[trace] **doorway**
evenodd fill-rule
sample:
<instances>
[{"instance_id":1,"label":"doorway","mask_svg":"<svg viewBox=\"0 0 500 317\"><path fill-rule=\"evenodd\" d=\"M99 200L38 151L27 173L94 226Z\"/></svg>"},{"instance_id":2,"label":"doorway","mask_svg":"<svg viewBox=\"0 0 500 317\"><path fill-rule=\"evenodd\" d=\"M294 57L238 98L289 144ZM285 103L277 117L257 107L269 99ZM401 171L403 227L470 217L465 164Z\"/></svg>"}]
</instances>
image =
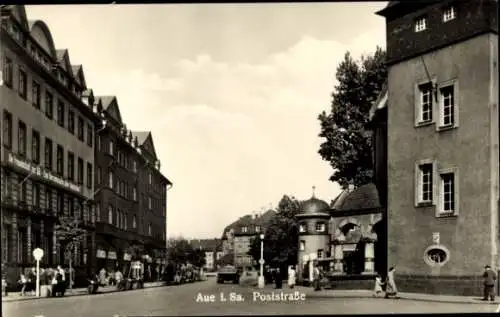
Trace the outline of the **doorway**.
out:
<instances>
[{"instance_id":1,"label":"doorway","mask_svg":"<svg viewBox=\"0 0 500 317\"><path fill-rule=\"evenodd\" d=\"M388 268L387 267L387 229L385 231L384 218L373 225L372 232L377 235L377 239L374 244L374 265L375 271L383 277L385 277Z\"/></svg>"}]
</instances>

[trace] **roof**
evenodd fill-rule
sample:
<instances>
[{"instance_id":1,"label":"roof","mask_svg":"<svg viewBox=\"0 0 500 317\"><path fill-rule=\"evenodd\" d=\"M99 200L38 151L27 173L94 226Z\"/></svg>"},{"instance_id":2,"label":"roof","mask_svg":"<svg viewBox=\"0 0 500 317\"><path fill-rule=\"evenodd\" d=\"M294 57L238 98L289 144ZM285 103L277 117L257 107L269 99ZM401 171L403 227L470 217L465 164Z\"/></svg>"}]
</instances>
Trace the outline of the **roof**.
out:
<instances>
[{"instance_id":1,"label":"roof","mask_svg":"<svg viewBox=\"0 0 500 317\"><path fill-rule=\"evenodd\" d=\"M359 187L350 193L344 198L340 202L340 198L335 204L334 211L349 211L354 210L373 209L381 207L377 188L373 183L369 183Z\"/></svg>"},{"instance_id":2,"label":"roof","mask_svg":"<svg viewBox=\"0 0 500 317\"><path fill-rule=\"evenodd\" d=\"M386 80L375 102L373 103L369 113L369 120L372 121L377 111L383 109L387 107L388 99L388 84Z\"/></svg>"},{"instance_id":3,"label":"roof","mask_svg":"<svg viewBox=\"0 0 500 317\"><path fill-rule=\"evenodd\" d=\"M72 71L74 75L75 73L75 76L82 67L82 65L71 65Z\"/></svg>"},{"instance_id":4,"label":"roof","mask_svg":"<svg viewBox=\"0 0 500 317\"><path fill-rule=\"evenodd\" d=\"M113 99L117 98L114 96L99 96L100 100L101 98L101 104L102 102L103 109L107 109L111 104L113 100Z\"/></svg>"},{"instance_id":5,"label":"roof","mask_svg":"<svg viewBox=\"0 0 500 317\"><path fill-rule=\"evenodd\" d=\"M395 12L401 11L405 12L411 12L431 4L436 3L444 0L407 0L405 1L389 1L386 7L376 12L376 14L382 16L386 17L393 14Z\"/></svg>"},{"instance_id":6,"label":"roof","mask_svg":"<svg viewBox=\"0 0 500 317\"><path fill-rule=\"evenodd\" d=\"M230 265L234 264L234 254L230 253L223 255L218 261L217 259L216 264L218 265L222 265L220 266L226 265Z\"/></svg>"},{"instance_id":7,"label":"roof","mask_svg":"<svg viewBox=\"0 0 500 317\"><path fill-rule=\"evenodd\" d=\"M301 212L297 215L299 216L310 215L317 215L319 216L324 215L328 215L328 212L330 208L328 204L325 201L318 199L313 195L309 200L304 201L300 202L300 210Z\"/></svg>"},{"instance_id":8,"label":"roof","mask_svg":"<svg viewBox=\"0 0 500 317\"><path fill-rule=\"evenodd\" d=\"M250 227L250 230L245 235L252 235L256 233L252 227L255 226L260 226L262 227L268 224L278 213L274 210L270 209L262 214L256 217L250 214L241 217L229 225L225 227L222 237L223 240L227 239L226 234L229 230L234 229L245 226ZM242 233L234 233L237 235L242 235Z\"/></svg>"},{"instance_id":9,"label":"roof","mask_svg":"<svg viewBox=\"0 0 500 317\"><path fill-rule=\"evenodd\" d=\"M330 209L338 209L343 203L346 197L348 197L350 193L348 190L343 190L331 203L330 207L332 208Z\"/></svg>"},{"instance_id":10,"label":"roof","mask_svg":"<svg viewBox=\"0 0 500 317\"><path fill-rule=\"evenodd\" d=\"M56 53L57 61L59 61L63 60L64 56L67 51L67 49L56 49Z\"/></svg>"},{"instance_id":11,"label":"roof","mask_svg":"<svg viewBox=\"0 0 500 317\"><path fill-rule=\"evenodd\" d=\"M132 131L132 134L134 138L136 137L138 141L139 145L142 145L145 141L146 140L150 133L150 131Z\"/></svg>"},{"instance_id":12,"label":"roof","mask_svg":"<svg viewBox=\"0 0 500 317\"><path fill-rule=\"evenodd\" d=\"M270 209L268 210L256 219L255 220L255 224L260 225L266 225L271 219L277 215L277 212L274 210Z\"/></svg>"},{"instance_id":13,"label":"roof","mask_svg":"<svg viewBox=\"0 0 500 317\"><path fill-rule=\"evenodd\" d=\"M212 238L214 239L194 239L189 241L191 245L194 249L201 249L207 251L216 251L221 248L221 240L216 238Z\"/></svg>"}]
</instances>

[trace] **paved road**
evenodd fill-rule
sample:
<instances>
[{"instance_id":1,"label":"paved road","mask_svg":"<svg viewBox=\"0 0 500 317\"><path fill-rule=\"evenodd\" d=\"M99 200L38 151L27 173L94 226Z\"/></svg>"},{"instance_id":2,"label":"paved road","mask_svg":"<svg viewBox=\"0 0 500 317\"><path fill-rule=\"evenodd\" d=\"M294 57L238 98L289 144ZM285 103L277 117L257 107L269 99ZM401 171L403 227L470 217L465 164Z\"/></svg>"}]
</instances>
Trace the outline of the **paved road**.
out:
<instances>
[{"instance_id":1,"label":"paved road","mask_svg":"<svg viewBox=\"0 0 500 317\"><path fill-rule=\"evenodd\" d=\"M162 287L108 294L59 298L53 298L3 303L3 317L31 317L35 316L54 317L78 316L87 317L140 316L191 315L219 315L282 314L290 315L311 314L366 314L389 313L452 313L475 312L495 312L498 306L486 303L468 304L459 304L432 302L415 301L403 299L386 299L345 297L339 298L327 297L304 288L297 289L306 295L306 299L293 302L274 302L253 300L253 292L258 290L252 288L229 284L219 285L212 279L204 282L178 286ZM199 293L206 296L215 295L215 302L196 302ZM230 301L231 292L244 296L244 301ZM261 293L270 295L273 289L266 289ZM226 301L220 301L221 292L225 295Z\"/></svg>"}]
</instances>

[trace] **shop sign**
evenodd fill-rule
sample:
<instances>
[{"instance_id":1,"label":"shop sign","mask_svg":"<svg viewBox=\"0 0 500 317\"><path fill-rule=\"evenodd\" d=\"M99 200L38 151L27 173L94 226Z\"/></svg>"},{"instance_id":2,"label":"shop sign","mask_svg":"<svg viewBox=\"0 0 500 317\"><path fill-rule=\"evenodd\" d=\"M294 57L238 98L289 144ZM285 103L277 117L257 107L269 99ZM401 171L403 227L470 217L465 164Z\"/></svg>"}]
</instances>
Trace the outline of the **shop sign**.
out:
<instances>
[{"instance_id":1,"label":"shop sign","mask_svg":"<svg viewBox=\"0 0 500 317\"><path fill-rule=\"evenodd\" d=\"M125 253L123 257L123 260L127 261L131 261L131 255L127 253Z\"/></svg>"},{"instance_id":2,"label":"shop sign","mask_svg":"<svg viewBox=\"0 0 500 317\"><path fill-rule=\"evenodd\" d=\"M112 251L109 251L108 254L108 259L114 260L118 259L117 258L116 252Z\"/></svg>"},{"instance_id":3,"label":"shop sign","mask_svg":"<svg viewBox=\"0 0 500 317\"><path fill-rule=\"evenodd\" d=\"M96 257L99 258L106 258L106 251L99 249L97 251Z\"/></svg>"},{"instance_id":4,"label":"shop sign","mask_svg":"<svg viewBox=\"0 0 500 317\"><path fill-rule=\"evenodd\" d=\"M18 159L10 152L8 158L9 163L13 164L13 165L25 170L29 172L33 175L43 178L49 181L57 184L60 186L67 188L76 192L81 193L82 187L74 184L55 175L48 170L39 166L35 166L23 160Z\"/></svg>"}]
</instances>

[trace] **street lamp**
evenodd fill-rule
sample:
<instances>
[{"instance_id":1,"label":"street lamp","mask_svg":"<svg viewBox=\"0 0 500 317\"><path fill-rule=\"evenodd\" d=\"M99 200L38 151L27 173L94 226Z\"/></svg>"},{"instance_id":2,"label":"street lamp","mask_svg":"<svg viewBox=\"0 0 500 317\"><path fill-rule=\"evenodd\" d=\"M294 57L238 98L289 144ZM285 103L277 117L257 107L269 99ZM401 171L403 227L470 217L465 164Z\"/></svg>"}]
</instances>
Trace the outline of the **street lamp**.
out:
<instances>
[{"instance_id":1,"label":"street lamp","mask_svg":"<svg viewBox=\"0 0 500 317\"><path fill-rule=\"evenodd\" d=\"M263 289L265 285L265 280L263 274L263 267L264 263L263 252L264 243L263 242L264 238L264 234L260 234L261 246L261 254L259 262L260 264L260 274L258 280L258 287L261 289Z\"/></svg>"}]
</instances>

